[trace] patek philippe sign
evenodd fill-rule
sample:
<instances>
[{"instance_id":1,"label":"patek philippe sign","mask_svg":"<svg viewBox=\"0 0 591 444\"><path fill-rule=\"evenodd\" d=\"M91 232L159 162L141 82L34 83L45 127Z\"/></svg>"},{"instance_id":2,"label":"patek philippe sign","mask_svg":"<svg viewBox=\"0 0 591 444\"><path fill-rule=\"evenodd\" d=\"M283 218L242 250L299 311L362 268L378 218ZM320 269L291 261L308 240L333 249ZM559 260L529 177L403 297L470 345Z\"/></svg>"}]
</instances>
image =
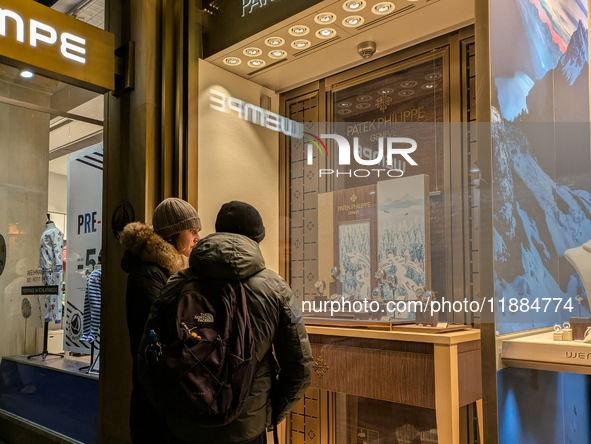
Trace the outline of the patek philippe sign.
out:
<instances>
[{"instance_id":1,"label":"patek philippe sign","mask_svg":"<svg viewBox=\"0 0 591 444\"><path fill-rule=\"evenodd\" d=\"M0 61L17 67L30 69L39 74L103 93L114 88L114 35L35 2L19 0L0 0Z\"/></svg>"},{"instance_id":2,"label":"patek philippe sign","mask_svg":"<svg viewBox=\"0 0 591 444\"><path fill-rule=\"evenodd\" d=\"M242 0L242 17L246 17L260 9L262 9L284 0Z\"/></svg>"}]
</instances>

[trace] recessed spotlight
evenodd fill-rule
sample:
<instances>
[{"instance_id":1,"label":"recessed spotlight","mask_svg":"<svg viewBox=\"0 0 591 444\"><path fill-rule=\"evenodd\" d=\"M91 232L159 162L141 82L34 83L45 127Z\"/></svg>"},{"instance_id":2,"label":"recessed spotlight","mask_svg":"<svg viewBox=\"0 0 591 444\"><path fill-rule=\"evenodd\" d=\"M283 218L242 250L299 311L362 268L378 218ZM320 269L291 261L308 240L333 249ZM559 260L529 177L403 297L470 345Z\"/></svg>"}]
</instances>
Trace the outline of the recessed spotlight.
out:
<instances>
[{"instance_id":1,"label":"recessed spotlight","mask_svg":"<svg viewBox=\"0 0 591 444\"><path fill-rule=\"evenodd\" d=\"M242 62L240 58L234 57L226 57L223 61L223 63L232 66L236 66L241 64Z\"/></svg>"},{"instance_id":2,"label":"recessed spotlight","mask_svg":"<svg viewBox=\"0 0 591 444\"><path fill-rule=\"evenodd\" d=\"M254 59L249 61L248 60L248 65L255 68L259 68L265 66L266 62L264 60L258 59Z\"/></svg>"},{"instance_id":3,"label":"recessed spotlight","mask_svg":"<svg viewBox=\"0 0 591 444\"><path fill-rule=\"evenodd\" d=\"M282 46L285 42L285 40L283 38L279 37L272 37L270 38L269 38L265 41L266 45L273 47L277 47Z\"/></svg>"},{"instance_id":4,"label":"recessed spotlight","mask_svg":"<svg viewBox=\"0 0 591 444\"><path fill-rule=\"evenodd\" d=\"M425 76L424 80L432 81L440 79L442 76L442 74L440 73L432 73Z\"/></svg>"},{"instance_id":5,"label":"recessed spotlight","mask_svg":"<svg viewBox=\"0 0 591 444\"><path fill-rule=\"evenodd\" d=\"M423 89L429 90L434 89L437 87L437 83L433 82L429 82L431 83L426 83L421 86L422 90Z\"/></svg>"},{"instance_id":6,"label":"recessed spotlight","mask_svg":"<svg viewBox=\"0 0 591 444\"><path fill-rule=\"evenodd\" d=\"M286 57L287 53L286 51L280 50L274 50L269 53L269 57L273 58L274 59L278 59Z\"/></svg>"},{"instance_id":7,"label":"recessed spotlight","mask_svg":"<svg viewBox=\"0 0 591 444\"><path fill-rule=\"evenodd\" d=\"M323 39L327 39L333 37L337 34L335 30L331 28L325 28L317 31L316 34L317 37Z\"/></svg>"},{"instance_id":8,"label":"recessed spotlight","mask_svg":"<svg viewBox=\"0 0 591 444\"><path fill-rule=\"evenodd\" d=\"M394 3L388 2L381 2L372 7L372 11L374 14L379 15L385 15L390 13L394 11L395 7Z\"/></svg>"},{"instance_id":9,"label":"recessed spotlight","mask_svg":"<svg viewBox=\"0 0 591 444\"><path fill-rule=\"evenodd\" d=\"M30 79L34 77L34 73L28 70L24 70L20 71L20 76L25 79Z\"/></svg>"},{"instance_id":10,"label":"recessed spotlight","mask_svg":"<svg viewBox=\"0 0 591 444\"><path fill-rule=\"evenodd\" d=\"M324 12L326 13L321 13L317 15L314 19L316 23L323 25L326 25L332 23L337 19L336 14L335 14L328 12Z\"/></svg>"},{"instance_id":11,"label":"recessed spotlight","mask_svg":"<svg viewBox=\"0 0 591 444\"><path fill-rule=\"evenodd\" d=\"M416 81L409 80L401 83L400 86L403 88L412 88L416 86L417 86L418 82Z\"/></svg>"},{"instance_id":12,"label":"recessed spotlight","mask_svg":"<svg viewBox=\"0 0 591 444\"><path fill-rule=\"evenodd\" d=\"M367 103L361 103L356 105L356 108L361 109L366 109L371 107L371 104Z\"/></svg>"},{"instance_id":13,"label":"recessed spotlight","mask_svg":"<svg viewBox=\"0 0 591 444\"><path fill-rule=\"evenodd\" d=\"M338 104L338 106L344 108L351 107L352 105L352 103L350 102L342 102Z\"/></svg>"},{"instance_id":14,"label":"recessed spotlight","mask_svg":"<svg viewBox=\"0 0 591 444\"><path fill-rule=\"evenodd\" d=\"M297 25L292 27L288 31L290 35L295 36L303 36L308 34L310 30L307 26L301 25Z\"/></svg>"},{"instance_id":15,"label":"recessed spotlight","mask_svg":"<svg viewBox=\"0 0 591 444\"><path fill-rule=\"evenodd\" d=\"M398 94L400 96L407 97L405 96L410 96L416 93L415 92L414 90L401 90L403 91L399 91Z\"/></svg>"},{"instance_id":16,"label":"recessed spotlight","mask_svg":"<svg viewBox=\"0 0 591 444\"><path fill-rule=\"evenodd\" d=\"M244 49L243 53L248 56L251 57L255 57L260 55L261 53L262 55L262 50L258 48L254 47L251 47Z\"/></svg>"},{"instance_id":17,"label":"recessed spotlight","mask_svg":"<svg viewBox=\"0 0 591 444\"><path fill-rule=\"evenodd\" d=\"M364 102L366 102L372 100L372 96L370 95L362 95L358 97L357 96L357 101Z\"/></svg>"},{"instance_id":18,"label":"recessed spotlight","mask_svg":"<svg viewBox=\"0 0 591 444\"><path fill-rule=\"evenodd\" d=\"M379 90L379 93L384 95L393 93L394 91L393 89L389 88L383 88Z\"/></svg>"},{"instance_id":19,"label":"recessed spotlight","mask_svg":"<svg viewBox=\"0 0 591 444\"><path fill-rule=\"evenodd\" d=\"M303 49L310 46L311 44L311 42L307 40L302 39L300 40L296 40L291 43L291 46L296 49Z\"/></svg>"},{"instance_id":20,"label":"recessed spotlight","mask_svg":"<svg viewBox=\"0 0 591 444\"><path fill-rule=\"evenodd\" d=\"M344 26L349 27L355 27L359 26L364 23L364 18L360 16L352 16L345 18L342 22Z\"/></svg>"},{"instance_id":21,"label":"recessed spotlight","mask_svg":"<svg viewBox=\"0 0 591 444\"><path fill-rule=\"evenodd\" d=\"M342 110L338 110L337 113L341 115L346 115L351 113L351 110L349 109L340 109Z\"/></svg>"},{"instance_id":22,"label":"recessed spotlight","mask_svg":"<svg viewBox=\"0 0 591 444\"><path fill-rule=\"evenodd\" d=\"M366 4L367 3L363 0L352 0L345 2L343 5L343 9L347 11L352 11L357 12L355 11L360 11L365 8Z\"/></svg>"}]
</instances>

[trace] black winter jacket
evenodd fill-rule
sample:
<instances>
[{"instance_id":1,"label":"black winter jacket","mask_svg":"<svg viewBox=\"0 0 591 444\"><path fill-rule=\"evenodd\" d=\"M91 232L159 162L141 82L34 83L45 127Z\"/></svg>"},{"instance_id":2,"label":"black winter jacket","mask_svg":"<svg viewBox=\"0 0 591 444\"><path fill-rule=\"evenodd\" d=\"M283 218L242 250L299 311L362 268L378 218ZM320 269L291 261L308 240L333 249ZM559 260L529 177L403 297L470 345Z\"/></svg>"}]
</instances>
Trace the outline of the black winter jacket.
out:
<instances>
[{"instance_id":1,"label":"black winter jacket","mask_svg":"<svg viewBox=\"0 0 591 444\"><path fill-rule=\"evenodd\" d=\"M176 273L185 268L188 261L172 246L159 236L155 234L151 227L139 222L135 222L126 226L119 239L122 246L126 249L121 264L122 269L128 274L126 294L126 315L130 341L130 349L133 361L132 383L133 385L130 403L130 430L133 443L150 444L161 444L166 438L166 428L163 420L159 422L154 420L158 413L150 403L137 377L137 355L145 324L150 312L151 306L154 301L160 294L170 275Z\"/></svg>"},{"instance_id":2,"label":"black winter jacket","mask_svg":"<svg viewBox=\"0 0 591 444\"><path fill-rule=\"evenodd\" d=\"M245 236L226 233L215 233L204 238L194 247L189 261L191 270L204 279L237 279L242 281L246 294L259 364L251 393L239 418L224 427L214 428L201 428L184 419L168 415L166 419L170 431L180 439L189 443L201 443L230 444L250 440L264 432L272 424L272 416L280 423L304 395L311 382L312 360L310 344L299 308L292 298L291 288L277 273L267 269L258 244ZM144 336L140 351L144 346L148 331L161 323L163 318L175 312L176 302L184 278L178 274L171 277L158 300L153 304L151 314L144 330ZM280 379L271 392L271 365L268 353L273 346L281 370ZM145 360L140 352L138 356L138 373L141 381L150 395L150 386Z\"/></svg>"}]
</instances>

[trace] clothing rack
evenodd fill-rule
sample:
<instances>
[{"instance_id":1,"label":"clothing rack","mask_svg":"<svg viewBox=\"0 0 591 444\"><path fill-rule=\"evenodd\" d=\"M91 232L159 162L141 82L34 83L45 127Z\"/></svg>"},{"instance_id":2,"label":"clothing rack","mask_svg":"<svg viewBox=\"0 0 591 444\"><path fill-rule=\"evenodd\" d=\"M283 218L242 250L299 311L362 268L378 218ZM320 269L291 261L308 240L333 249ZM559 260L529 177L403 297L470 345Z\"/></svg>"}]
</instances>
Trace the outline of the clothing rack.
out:
<instances>
[{"instance_id":1,"label":"clothing rack","mask_svg":"<svg viewBox=\"0 0 591 444\"><path fill-rule=\"evenodd\" d=\"M46 361L44 360L49 356L57 356L61 358L64 358L64 354L57 354L48 352L48 335L49 327L48 329L49 322L45 321L44 324L43 350L41 353L40 353L28 356L27 359L30 359L36 357L42 356L42 361Z\"/></svg>"},{"instance_id":2,"label":"clothing rack","mask_svg":"<svg viewBox=\"0 0 591 444\"><path fill-rule=\"evenodd\" d=\"M95 341L91 342L90 365L81 367L77 370L81 371L86 370L86 372L87 374L91 372L94 362L94 358L95 346L94 342Z\"/></svg>"}]
</instances>

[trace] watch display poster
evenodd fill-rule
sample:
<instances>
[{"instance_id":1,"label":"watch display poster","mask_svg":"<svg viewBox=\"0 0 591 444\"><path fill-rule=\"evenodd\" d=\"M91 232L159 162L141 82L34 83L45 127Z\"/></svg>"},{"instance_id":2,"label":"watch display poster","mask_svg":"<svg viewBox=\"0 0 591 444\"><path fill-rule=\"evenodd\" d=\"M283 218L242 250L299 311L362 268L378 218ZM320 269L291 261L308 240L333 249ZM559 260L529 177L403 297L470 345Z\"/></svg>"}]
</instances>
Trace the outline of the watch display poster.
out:
<instances>
[{"instance_id":1,"label":"watch display poster","mask_svg":"<svg viewBox=\"0 0 591 444\"><path fill-rule=\"evenodd\" d=\"M417 175L379 182L377 186L378 206L378 245L379 269L384 271L386 275L395 275L398 283L394 297L397 300L418 300L415 292L420 286L430 288L430 252L429 177L425 175ZM413 312L396 312L395 317L414 319L417 315Z\"/></svg>"},{"instance_id":2,"label":"watch display poster","mask_svg":"<svg viewBox=\"0 0 591 444\"><path fill-rule=\"evenodd\" d=\"M333 192L333 208L334 256L337 260L334 264L338 266L340 287L342 296L350 296L354 299L371 299L371 290L375 287L376 283L374 275L377 268L377 242L376 185L370 185L342 190Z\"/></svg>"},{"instance_id":3,"label":"watch display poster","mask_svg":"<svg viewBox=\"0 0 591 444\"><path fill-rule=\"evenodd\" d=\"M64 350L86 354L90 353L90 344L80 341L83 331L84 305L87 277L93 270L98 261L102 243L102 227L103 155L103 147L100 143L68 157L68 213L67 236L66 303L64 315ZM94 340L95 349L100 349L100 334Z\"/></svg>"}]
</instances>

